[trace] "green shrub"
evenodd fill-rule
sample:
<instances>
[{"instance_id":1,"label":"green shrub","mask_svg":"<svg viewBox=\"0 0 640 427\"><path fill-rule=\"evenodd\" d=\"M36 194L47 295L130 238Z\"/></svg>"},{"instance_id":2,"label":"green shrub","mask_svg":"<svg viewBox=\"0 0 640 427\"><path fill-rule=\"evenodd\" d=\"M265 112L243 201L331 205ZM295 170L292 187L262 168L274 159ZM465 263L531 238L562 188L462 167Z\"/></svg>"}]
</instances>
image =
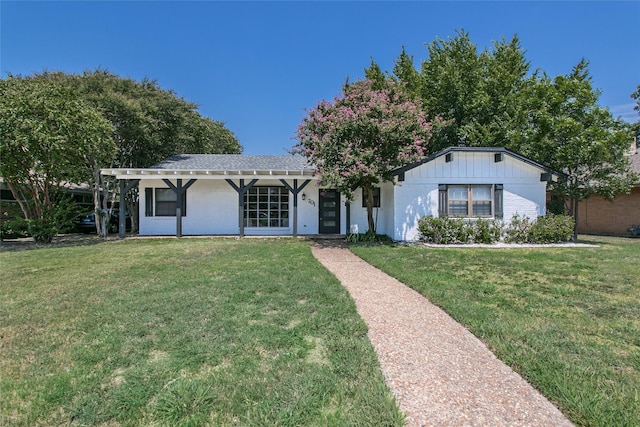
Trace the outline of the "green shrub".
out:
<instances>
[{"instance_id":1,"label":"green shrub","mask_svg":"<svg viewBox=\"0 0 640 427\"><path fill-rule=\"evenodd\" d=\"M6 221L0 226L0 239L11 239L18 238L29 237L28 226L28 222L21 218L17 218L12 220Z\"/></svg>"},{"instance_id":2,"label":"green shrub","mask_svg":"<svg viewBox=\"0 0 640 427\"><path fill-rule=\"evenodd\" d=\"M474 243L491 244L500 241L502 234L502 223L499 221L491 219L485 219L481 218L471 222L473 229L473 235L472 239Z\"/></svg>"},{"instance_id":3,"label":"green shrub","mask_svg":"<svg viewBox=\"0 0 640 427\"><path fill-rule=\"evenodd\" d=\"M505 234L504 241L510 243L532 243L539 244L568 242L573 237L574 221L570 216L549 214L543 217L538 217L535 221L531 221L528 217L520 217L515 214L511 221L505 229Z\"/></svg>"},{"instance_id":4,"label":"green shrub","mask_svg":"<svg viewBox=\"0 0 640 427\"><path fill-rule=\"evenodd\" d=\"M574 220L568 216L550 214L533 221L526 217L521 217L517 214L512 217L510 222L505 225L498 220L480 218L476 219L465 219L458 217L423 217L419 220L418 227L422 240L433 244L452 244L475 243L490 244L502 241L509 243L555 243L566 242L572 239Z\"/></svg>"},{"instance_id":5,"label":"green shrub","mask_svg":"<svg viewBox=\"0 0 640 427\"><path fill-rule=\"evenodd\" d=\"M58 225L47 217L30 220L28 221L29 227L29 233L37 243L51 243L53 237L57 234L59 229Z\"/></svg>"},{"instance_id":6,"label":"green shrub","mask_svg":"<svg viewBox=\"0 0 640 427\"><path fill-rule=\"evenodd\" d=\"M573 236L574 226L575 222L570 216L549 214L543 217L539 217L531 226L529 232L529 241L532 243L558 243L570 241Z\"/></svg>"},{"instance_id":7,"label":"green shrub","mask_svg":"<svg viewBox=\"0 0 640 427\"><path fill-rule=\"evenodd\" d=\"M422 240L430 243L441 244L455 244L468 243L472 241L474 234L473 225L459 217L423 217L419 220L418 229L421 235Z\"/></svg>"},{"instance_id":8,"label":"green shrub","mask_svg":"<svg viewBox=\"0 0 640 427\"><path fill-rule=\"evenodd\" d=\"M50 243L54 237L59 233L65 233L72 230L74 226L74 219L79 213L79 207L74 203L72 198L65 195L62 195L53 206L47 207L39 218L30 219L28 222L30 234L37 243Z\"/></svg>"},{"instance_id":9,"label":"green shrub","mask_svg":"<svg viewBox=\"0 0 640 427\"><path fill-rule=\"evenodd\" d=\"M529 243L529 234L531 226L531 220L527 217L521 217L517 214L515 214L510 221L506 226L504 230L504 236L503 238L506 243Z\"/></svg>"}]
</instances>

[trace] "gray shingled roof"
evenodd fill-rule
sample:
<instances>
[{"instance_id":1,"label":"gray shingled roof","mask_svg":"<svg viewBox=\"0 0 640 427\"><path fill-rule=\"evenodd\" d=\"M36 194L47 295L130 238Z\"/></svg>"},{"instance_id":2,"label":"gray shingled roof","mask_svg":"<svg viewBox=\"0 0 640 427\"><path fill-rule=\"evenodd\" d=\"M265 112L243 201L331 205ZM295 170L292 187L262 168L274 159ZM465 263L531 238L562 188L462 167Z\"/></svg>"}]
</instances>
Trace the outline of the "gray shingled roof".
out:
<instances>
[{"instance_id":1,"label":"gray shingled roof","mask_svg":"<svg viewBox=\"0 0 640 427\"><path fill-rule=\"evenodd\" d=\"M307 164L306 159L300 156L272 155L250 155L228 154L184 154L173 156L151 167L150 169L177 170L243 171L300 171L302 170L312 172L315 168Z\"/></svg>"}]
</instances>

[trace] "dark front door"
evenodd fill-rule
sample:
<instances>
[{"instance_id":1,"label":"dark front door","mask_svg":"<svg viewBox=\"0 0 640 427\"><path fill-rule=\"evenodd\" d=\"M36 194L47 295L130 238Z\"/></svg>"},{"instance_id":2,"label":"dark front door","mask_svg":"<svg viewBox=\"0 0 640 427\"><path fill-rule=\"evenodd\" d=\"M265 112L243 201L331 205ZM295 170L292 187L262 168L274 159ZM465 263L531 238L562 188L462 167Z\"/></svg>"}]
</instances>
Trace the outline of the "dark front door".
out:
<instances>
[{"instance_id":1,"label":"dark front door","mask_svg":"<svg viewBox=\"0 0 640 427\"><path fill-rule=\"evenodd\" d=\"M340 193L336 190L321 190L319 200L319 234L340 234Z\"/></svg>"}]
</instances>

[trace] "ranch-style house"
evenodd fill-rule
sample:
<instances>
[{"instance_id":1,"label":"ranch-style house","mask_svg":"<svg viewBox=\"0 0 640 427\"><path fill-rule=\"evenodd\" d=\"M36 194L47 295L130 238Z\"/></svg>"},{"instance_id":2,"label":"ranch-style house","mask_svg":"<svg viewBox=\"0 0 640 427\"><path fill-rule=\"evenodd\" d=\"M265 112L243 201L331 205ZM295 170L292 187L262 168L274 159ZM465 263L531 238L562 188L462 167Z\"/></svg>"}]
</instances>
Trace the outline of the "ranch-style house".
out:
<instances>
[{"instance_id":1,"label":"ranch-style house","mask_svg":"<svg viewBox=\"0 0 640 427\"><path fill-rule=\"evenodd\" d=\"M139 235L270 235L311 235L361 233L367 231L367 217L361 190L357 188L350 203L338 190L320 186L314 167L298 156L280 156L183 154L171 157L147 169L103 169L102 174L116 177L120 182L121 195L137 184L139 188ZM502 147L451 147L413 164L395 170L393 182L382 183L375 189L374 216L378 233L387 235L396 241L412 241L419 239L418 222L420 217L451 215L467 217L498 218L508 221L516 214L533 218L546 214L546 183L559 178L557 173L530 159ZM121 220L120 236L124 238L124 226Z\"/></svg>"}]
</instances>

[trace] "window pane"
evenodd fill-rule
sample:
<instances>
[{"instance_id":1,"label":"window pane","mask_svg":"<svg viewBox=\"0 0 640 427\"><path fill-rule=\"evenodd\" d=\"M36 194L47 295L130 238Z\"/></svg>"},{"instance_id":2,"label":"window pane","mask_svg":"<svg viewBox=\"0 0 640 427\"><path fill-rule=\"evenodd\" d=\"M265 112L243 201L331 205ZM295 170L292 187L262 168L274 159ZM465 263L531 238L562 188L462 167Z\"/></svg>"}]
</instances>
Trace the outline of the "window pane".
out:
<instances>
[{"instance_id":1,"label":"window pane","mask_svg":"<svg viewBox=\"0 0 640 427\"><path fill-rule=\"evenodd\" d=\"M468 202L466 201L450 201L449 204L449 208L448 213L453 216L460 215L467 216L468 214Z\"/></svg>"},{"instance_id":2,"label":"window pane","mask_svg":"<svg viewBox=\"0 0 640 427\"><path fill-rule=\"evenodd\" d=\"M251 219L245 222L246 227L288 227L288 220L284 221L282 219L288 217L288 190L284 187L252 187L245 195L245 218Z\"/></svg>"},{"instance_id":3,"label":"window pane","mask_svg":"<svg viewBox=\"0 0 640 427\"><path fill-rule=\"evenodd\" d=\"M449 199L466 200L467 200L468 196L468 187L466 186L449 186Z\"/></svg>"},{"instance_id":4,"label":"window pane","mask_svg":"<svg viewBox=\"0 0 640 427\"><path fill-rule=\"evenodd\" d=\"M474 201L473 204L473 215L476 216L491 216L492 212L491 211L491 201Z\"/></svg>"},{"instance_id":5,"label":"window pane","mask_svg":"<svg viewBox=\"0 0 640 427\"><path fill-rule=\"evenodd\" d=\"M326 199L335 199L337 195L337 192L335 191L322 191L321 194L322 197Z\"/></svg>"},{"instance_id":6,"label":"window pane","mask_svg":"<svg viewBox=\"0 0 640 427\"><path fill-rule=\"evenodd\" d=\"M159 188L157 189L156 190L156 200L159 201L164 202L171 201L175 202L177 199L176 193L171 189L165 189Z\"/></svg>"},{"instance_id":7,"label":"window pane","mask_svg":"<svg viewBox=\"0 0 640 427\"><path fill-rule=\"evenodd\" d=\"M175 216L176 212L176 204L177 196L172 189L157 188L155 191L156 200L155 201L155 216Z\"/></svg>"},{"instance_id":8,"label":"window pane","mask_svg":"<svg viewBox=\"0 0 640 427\"><path fill-rule=\"evenodd\" d=\"M371 207L379 207L381 206L380 201L380 188L378 187L374 187L372 188L373 192L373 206ZM362 207L366 207L366 199L364 189L362 189Z\"/></svg>"},{"instance_id":9,"label":"window pane","mask_svg":"<svg viewBox=\"0 0 640 427\"><path fill-rule=\"evenodd\" d=\"M154 215L153 214L153 189L151 188L145 188L145 216L149 217Z\"/></svg>"},{"instance_id":10,"label":"window pane","mask_svg":"<svg viewBox=\"0 0 640 427\"><path fill-rule=\"evenodd\" d=\"M475 200L490 200L491 198L491 188L490 186L486 186L482 185L484 186L472 186L472 199Z\"/></svg>"},{"instance_id":11,"label":"window pane","mask_svg":"<svg viewBox=\"0 0 640 427\"><path fill-rule=\"evenodd\" d=\"M171 202L168 202L156 201L156 216L175 216L176 212L176 203L175 201Z\"/></svg>"},{"instance_id":12,"label":"window pane","mask_svg":"<svg viewBox=\"0 0 640 427\"><path fill-rule=\"evenodd\" d=\"M175 216L176 210L177 195L172 189L166 188L155 188L155 216ZM183 193L181 214L184 218L186 215L187 192Z\"/></svg>"}]
</instances>

